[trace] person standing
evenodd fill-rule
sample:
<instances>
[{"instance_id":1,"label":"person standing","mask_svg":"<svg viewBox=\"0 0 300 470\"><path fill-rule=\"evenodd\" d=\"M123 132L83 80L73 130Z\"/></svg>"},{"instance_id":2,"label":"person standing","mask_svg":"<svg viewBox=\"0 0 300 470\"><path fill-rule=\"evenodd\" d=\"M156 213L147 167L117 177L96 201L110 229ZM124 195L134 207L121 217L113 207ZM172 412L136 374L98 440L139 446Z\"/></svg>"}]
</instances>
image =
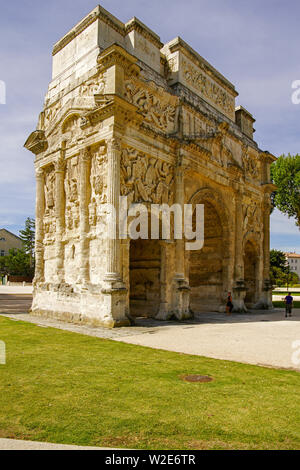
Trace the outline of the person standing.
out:
<instances>
[{"instance_id":1,"label":"person standing","mask_svg":"<svg viewBox=\"0 0 300 470\"><path fill-rule=\"evenodd\" d=\"M228 292L226 307L226 312L228 315L232 313L233 307L231 292Z\"/></svg>"},{"instance_id":2,"label":"person standing","mask_svg":"<svg viewBox=\"0 0 300 470\"><path fill-rule=\"evenodd\" d=\"M286 298L285 296L285 304L286 310L285 315L286 319L289 315L290 318L292 315L293 302L293 298L288 291Z\"/></svg>"}]
</instances>

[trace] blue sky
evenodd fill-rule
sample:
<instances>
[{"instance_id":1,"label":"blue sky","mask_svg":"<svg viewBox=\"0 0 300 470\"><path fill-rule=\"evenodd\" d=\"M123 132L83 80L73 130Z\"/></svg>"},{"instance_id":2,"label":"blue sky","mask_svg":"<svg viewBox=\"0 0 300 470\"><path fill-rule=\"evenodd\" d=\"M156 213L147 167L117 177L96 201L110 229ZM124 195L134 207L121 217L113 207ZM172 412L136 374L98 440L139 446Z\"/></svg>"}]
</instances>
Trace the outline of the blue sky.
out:
<instances>
[{"instance_id":1,"label":"blue sky","mask_svg":"<svg viewBox=\"0 0 300 470\"><path fill-rule=\"evenodd\" d=\"M160 35L162 42L166 42L179 35L230 80L234 83L239 94L236 102L247 108L256 118L256 128L255 139L262 150L268 150L276 155L289 152L294 154L300 151L300 105L293 105L291 99L292 90L291 85L294 80L300 80L300 47L299 32L300 2L296 0L190 0L148 0L102 0L101 5L124 22L135 16ZM51 77L51 53L53 44L78 22L84 16L98 4L95 0L12 0L8 1L0 0L0 80L5 81L7 88L7 105L0 105L0 153L1 173L0 226L17 233L24 223L25 217L34 215L35 185L33 167L33 156L22 147L30 132L36 128L38 115L42 108L44 95ZM300 251L299 231L292 220L275 211L271 218L271 247L280 249Z\"/></svg>"}]
</instances>

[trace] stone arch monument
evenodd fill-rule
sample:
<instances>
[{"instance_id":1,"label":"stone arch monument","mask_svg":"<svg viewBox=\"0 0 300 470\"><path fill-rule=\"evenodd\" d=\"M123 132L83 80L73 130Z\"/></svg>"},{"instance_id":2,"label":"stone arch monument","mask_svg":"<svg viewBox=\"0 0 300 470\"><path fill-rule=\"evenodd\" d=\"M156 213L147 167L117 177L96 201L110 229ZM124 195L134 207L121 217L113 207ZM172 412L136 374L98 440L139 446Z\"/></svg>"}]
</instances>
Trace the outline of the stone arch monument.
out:
<instances>
[{"instance_id":1,"label":"stone arch monument","mask_svg":"<svg viewBox=\"0 0 300 470\"><path fill-rule=\"evenodd\" d=\"M69 321L110 327L127 325L132 316L149 316L164 320L174 316L179 320L190 317L192 311L219 310L225 303L227 289L232 291L235 310L244 311L247 305L265 308L271 307L271 288L269 278L269 235L270 193L274 188L270 181L270 164L276 159L270 153L260 150L253 138L255 120L245 108L235 106L236 90L230 82L179 37L163 45L157 35L135 17L125 24L99 6L55 44L53 51L53 74L36 130L27 139L25 147L35 155L36 187L36 265L32 313ZM128 204L167 205L204 204L204 245L202 251L186 251L185 239L164 236L154 240L133 240L120 234L120 196L127 197ZM116 230L107 217L108 204L116 209ZM106 237L114 229L116 237Z\"/></svg>"}]
</instances>

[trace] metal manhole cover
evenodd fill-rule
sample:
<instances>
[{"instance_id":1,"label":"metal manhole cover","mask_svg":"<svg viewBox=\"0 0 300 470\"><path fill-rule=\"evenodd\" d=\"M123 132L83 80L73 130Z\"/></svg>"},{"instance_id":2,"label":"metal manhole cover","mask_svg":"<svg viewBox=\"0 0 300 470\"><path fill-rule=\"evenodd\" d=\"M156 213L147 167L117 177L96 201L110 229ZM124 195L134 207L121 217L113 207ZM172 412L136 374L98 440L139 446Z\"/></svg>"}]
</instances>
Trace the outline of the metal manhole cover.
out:
<instances>
[{"instance_id":1,"label":"metal manhole cover","mask_svg":"<svg viewBox=\"0 0 300 470\"><path fill-rule=\"evenodd\" d=\"M202 383L209 382L213 381L213 378L209 376L199 375L183 375L185 376L181 376L182 380L189 382L198 382Z\"/></svg>"}]
</instances>

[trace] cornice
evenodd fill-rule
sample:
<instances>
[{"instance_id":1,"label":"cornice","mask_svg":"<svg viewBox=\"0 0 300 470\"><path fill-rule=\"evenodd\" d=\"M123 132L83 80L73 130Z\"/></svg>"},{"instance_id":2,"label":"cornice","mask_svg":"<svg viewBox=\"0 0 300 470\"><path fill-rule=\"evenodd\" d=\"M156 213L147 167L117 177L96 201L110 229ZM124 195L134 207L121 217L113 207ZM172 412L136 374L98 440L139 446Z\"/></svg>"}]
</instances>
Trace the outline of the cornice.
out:
<instances>
[{"instance_id":1,"label":"cornice","mask_svg":"<svg viewBox=\"0 0 300 470\"><path fill-rule=\"evenodd\" d=\"M168 47L171 53L178 51L180 51L188 58L197 66L229 92L232 96L237 97L238 93L235 89L234 85L228 80L210 64L199 54L180 37L176 37L176 38L165 45L164 47Z\"/></svg>"},{"instance_id":2,"label":"cornice","mask_svg":"<svg viewBox=\"0 0 300 470\"><path fill-rule=\"evenodd\" d=\"M134 76L138 77L140 73L140 68L137 64L137 58L129 53L121 46L115 43L106 49L101 53L97 56L98 71L102 72L108 68L112 66L117 64L122 66L126 71L126 73Z\"/></svg>"},{"instance_id":3,"label":"cornice","mask_svg":"<svg viewBox=\"0 0 300 470\"><path fill-rule=\"evenodd\" d=\"M26 141L24 145L24 147L36 155L46 151L48 147L48 142L46 138L45 133L43 130L37 130L33 132L32 132Z\"/></svg>"},{"instance_id":4,"label":"cornice","mask_svg":"<svg viewBox=\"0 0 300 470\"><path fill-rule=\"evenodd\" d=\"M152 31L145 25L139 20L135 17L133 17L130 21L126 23L124 28L126 36L129 33L134 30L136 31L152 43L155 44L153 45L159 49L161 49L162 48L164 44L160 41L160 37L155 33Z\"/></svg>"}]
</instances>

